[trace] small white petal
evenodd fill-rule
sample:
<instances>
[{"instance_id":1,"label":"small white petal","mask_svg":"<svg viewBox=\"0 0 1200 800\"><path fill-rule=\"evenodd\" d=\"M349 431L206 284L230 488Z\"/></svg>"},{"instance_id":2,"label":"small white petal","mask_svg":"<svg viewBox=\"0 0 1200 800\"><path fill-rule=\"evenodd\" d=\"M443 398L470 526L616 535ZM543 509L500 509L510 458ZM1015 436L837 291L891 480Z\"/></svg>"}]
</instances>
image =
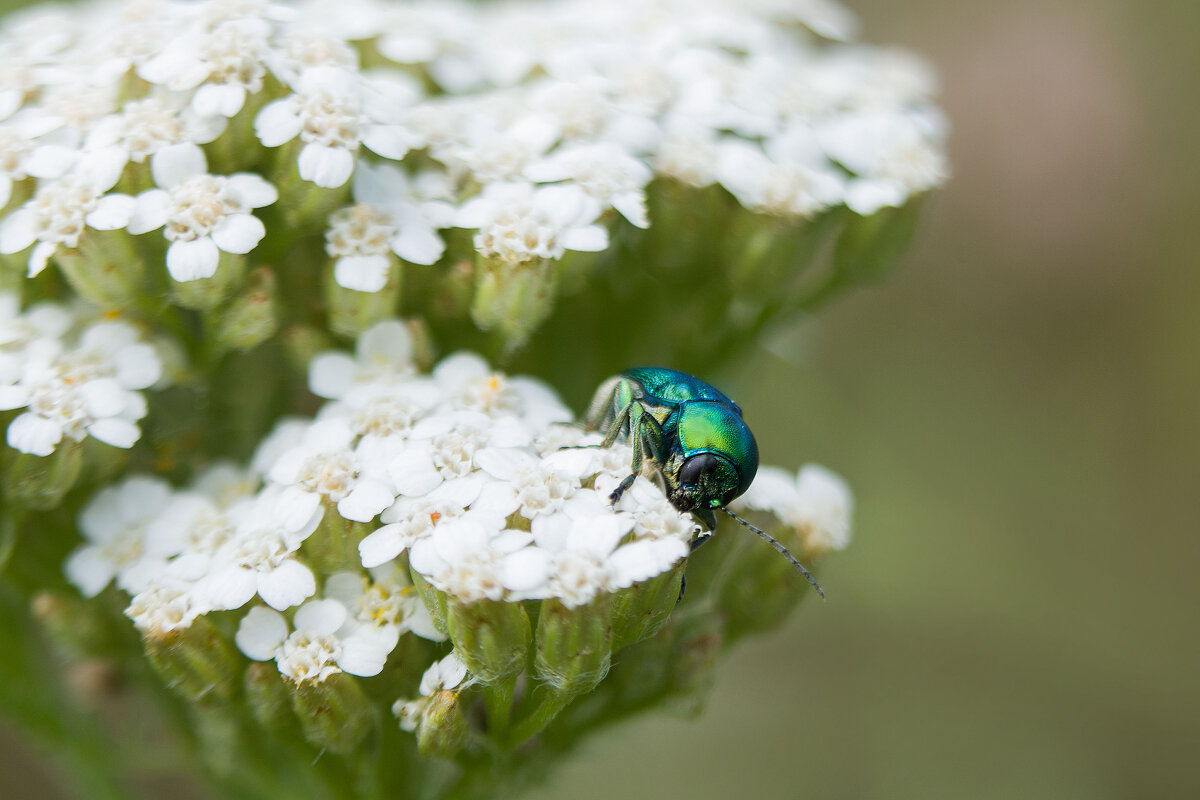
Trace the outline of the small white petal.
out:
<instances>
[{"instance_id":1,"label":"small white petal","mask_svg":"<svg viewBox=\"0 0 1200 800\"><path fill-rule=\"evenodd\" d=\"M568 229L562 233L561 243L565 249L584 252L597 252L602 251L608 247L608 230L599 225L588 225L581 227Z\"/></svg>"},{"instance_id":2,"label":"small white petal","mask_svg":"<svg viewBox=\"0 0 1200 800\"><path fill-rule=\"evenodd\" d=\"M152 172L156 183L159 187L168 189L176 187L191 177L205 173L207 169L207 162L203 151L197 144L185 142L161 148L152 160Z\"/></svg>"},{"instance_id":3,"label":"small white petal","mask_svg":"<svg viewBox=\"0 0 1200 800\"><path fill-rule=\"evenodd\" d=\"M395 496L388 488L381 483L367 480L359 480L352 492L337 504L338 513L345 519L358 522L368 522L394 502Z\"/></svg>"},{"instance_id":4,"label":"small white petal","mask_svg":"<svg viewBox=\"0 0 1200 800\"><path fill-rule=\"evenodd\" d=\"M19 252L33 244L37 237L36 215L30 209L23 207L8 215L0 225L0 254L11 254Z\"/></svg>"},{"instance_id":5,"label":"small white petal","mask_svg":"<svg viewBox=\"0 0 1200 800\"><path fill-rule=\"evenodd\" d=\"M222 218L213 229L212 241L222 251L233 254L245 254L254 249L265 235L265 226L258 218L250 214L232 214Z\"/></svg>"},{"instance_id":6,"label":"small white petal","mask_svg":"<svg viewBox=\"0 0 1200 800\"><path fill-rule=\"evenodd\" d=\"M94 209L85 218L87 225L97 230L117 230L126 227L132 219L138 203L134 197L122 194L110 194L101 198Z\"/></svg>"},{"instance_id":7,"label":"small white petal","mask_svg":"<svg viewBox=\"0 0 1200 800\"><path fill-rule=\"evenodd\" d=\"M382 527L365 537L359 544L359 553L364 567L371 568L381 565L397 557L404 550L405 545L401 535L401 524L390 524Z\"/></svg>"},{"instance_id":8,"label":"small white petal","mask_svg":"<svg viewBox=\"0 0 1200 800\"><path fill-rule=\"evenodd\" d=\"M192 109L201 117L221 116L227 118L235 116L242 108L245 100L246 92L242 86L235 84L220 84L206 83L198 88L193 96L192 103Z\"/></svg>"},{"instance_id":9,"label":"small white petal","mask_svg":"<svg viewBox=\"0 0 1200 800\"><path fill-rule=\"evenodd\" d=\"M402 227L391 243L392 250L400 257L412 263L423 265L432 265L440 259L445 249L445 244L441 237L431 228L414 225L407 225Z\"/></svg>"},{"instance_id":10,"label":"small white petal","mask_svg":"<svg viewBox=\"0 0 1200 800\"><path fill-rule=\"evenodd\" d=\"M273 570L259 575L257 583L258 594L266 603L277 610L281 610L298 605L316 592L315 578L309 568L292 559L286 559Z\"/></svg>"},{"instance_id":11,"label":"small white petal","mask_svg":"<svg viewBox=\"0 0 1200 800\"><path fill-rule=\"evenodd\" d=\"M354 169L354 159L352 154L344 148L327 146L314 143L309 143L302 149L298 159L298 167L301 178L310 181L323 188L336 188L344 185L349 179Z\"/></svg>"},{"instance_id":12,"label":"small white petal","mask_svg":"<svg viewBox=\"0 0 1200 800\"><path fill-rule=\"evenodd\" d=\"M48 263L50 257L54 254L57 249L57 245L52 242L40 242L32 249L29 259L27 277L34 277L44 270Z\"/></svg>"},{"instance_id":13,"label":"small white petal","mask_svg":"<svg viewBox=\"0 0 1200 800\"><path fill-rule=\"evenodd\" d=\"M307 603L296 612L293 622L297 631L304 631L321 636L328 636L334 634L344 624L347 617L347 608L337 601L332 599L321 599Z\"/></svg>"},{"instance_id":14,"label":"small white petal","mask_svg":"<svg viewBox=\"0 0 1200 800\"><path fill-rule=\"evenodd\" d=\"M112 561L106 558L100 548L91 545L81 547L74 551L67 560L64 566L64 571L69 581L76 586L84 597L93 597L105 588L114 576Z\"/></svg>"},{"instance_id":15,"label":"small white petal","mask_svg":"<svg viewBox=\"0 0 1200 800\"><path fill-rule=\"evenodd\" d=\"M390 266L388 257L384 255L344 256L335 262L334 277L338 285L355 291L372 293L380 291L386 285Z\"/></svg>"},{"instance_id":16,"label":"small white petal","mask_svg":"<svg viewBox=\"0 0 1200 800\"><path fill-rule=\"evenodd\" d=\"M52 420L27 412L16 417L9 425L7 431L7 441L10 446L21 452L43 457L51 454L62 437L63 433L61 426Z\"/></svg>"},{"instance_id":17,"label":"small white petal","mask_svg":"<svg viewBox=\"0 0 1200 800\"><path fill-rule=\"evenodd\" d=\"M269 182L261 176L250 173L239 173L228 177L227 190L236 195L241 202L250 208L258 208L274 204L278 199L278 190Z\"/></svg>"},{"instance_id":18,"label":"small white petal","mask_svg":"<svg viewBox=\"0 0 1200 800\"><path fill-rule=\"evenodd\" d=\"M251 660L264 661L273 657L277 649L287 637L288 633L286 620L278 612L262 606L256 606L243 618L235 635L235 642L239 649Z\"/></svg>"},{"instance_id":19,"label":"small white petal","mask_svg":"<svg viewBox=\"0 0 1200 800\"><path fill-rule=\"evenodd\" d=\"M166 222L169 214L170 202L170 194L164 189L153 189L143 192L135 197L135 208L127 226L129 233L137 235L161 228Z\"/></svg>"},{"instance_id":20,"label":"small white petal","mask_svg":"<svg viewBox=\"0 0 1200 800\"><path fill-rule=\"evenodd\" d=\"M189 241L177 240L168 247L166 262L168 270L173 279L182 282L212 277L215 273L219 262L219 250L209 237L201 237Z\"/></svg>"},{"instance_id":21,"label":"small white petal","mask_svg":"<svg viewBox=\"0 0 1200 800\"><path fill-rule=\"evenodd\" d=\"M304 122L297 110L295 103L289 98L269 102L259 113L255 120L255 132L265 147L277 147L293 139L301 132Z\"/></svg>"}]
</instances>

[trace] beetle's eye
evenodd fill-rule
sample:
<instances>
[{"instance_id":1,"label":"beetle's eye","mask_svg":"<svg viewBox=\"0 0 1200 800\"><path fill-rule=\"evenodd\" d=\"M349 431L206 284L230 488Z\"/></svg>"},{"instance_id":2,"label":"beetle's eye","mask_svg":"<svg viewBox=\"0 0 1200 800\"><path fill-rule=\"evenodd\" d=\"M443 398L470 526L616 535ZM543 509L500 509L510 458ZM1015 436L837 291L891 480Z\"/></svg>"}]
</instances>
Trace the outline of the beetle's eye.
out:
<instances>
[{"instance_id":1,"label":"beetle's eye","mask_svg":"<svg viewBox=\"0 0 1200 800\"><path fill-rule=\"evenodd\" d=\"M679 484L685 486L694 486L698 484L701 475L719 468L720 462L712 453L702 453L687 459L680 468L677 479Z\"/></svg>"}]
</instances>

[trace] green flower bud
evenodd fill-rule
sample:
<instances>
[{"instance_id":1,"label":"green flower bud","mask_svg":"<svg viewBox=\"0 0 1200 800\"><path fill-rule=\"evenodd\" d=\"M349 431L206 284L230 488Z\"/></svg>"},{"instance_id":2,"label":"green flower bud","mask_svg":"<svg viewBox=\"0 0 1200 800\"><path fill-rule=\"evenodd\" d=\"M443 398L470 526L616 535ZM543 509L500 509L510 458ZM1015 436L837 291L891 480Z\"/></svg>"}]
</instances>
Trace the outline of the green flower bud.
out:
<instances>
[{"instance_id":1,"label":"green flower bud","mask_svg":"<svg viewBox=\"0 0 1200 800\"><path fill-rule=\"evenodd\" d=\"M365 292L347 288L338 284L333 275L334 264L331 260L325 279L325 294L329 309L329 326L334 332L347 336L356 336L376 323L395 316L398 305L402 282L401 265L397 259L392 259L387 280L382 288L374 292Z\"/></svg>"},{"instance_id":2,"label":"green flower bud","mask_svg":"<svg viewBox=\"0 0 1200 800\"><path fill-rule=\"evenodd\" d=\"M219 307L243 284L246 268L246 260L244 256L222 252L220 253L216 271L212 277L186 281L171 281L173 301L179 306L199 311L210 311Z\"/></svg>"},{"instance_id":3,"label":"green flower bud","mask_svg":"<svg viewBox=\"0 0 1200 800\"><path fill-rule=\"evenodd\" d=\"M292 370L300 374L306 374L309 364L316 355L329 349L333 346L329 336L326 332L315 327L303 325L293 325L286 329L283 336L284 350L288 363Z\"/></svg>"},{"instance_id":4,"label":"green flower bud","mask_svg":"<svg viewBox=\"0 0 1200 800\"><path fill-rule=\"evenodd\" d=\"M558 264L550 259L540 259L515 265L481 258L477 263L475 279L475 294L471 308L471 317L482 330L501 334L506 352L514 351L524 344L552 311L558 283Z\"/></svg>"},{"instance_id":5,"label":"green flower bud","mask_svg":"<svg viewBox=\"0 0 1200 800\"><path fill-rule=\"evenodd\" d=\"M104 309L124 309L135 305L145 297L147 276L146 261L138 251L133 237L123 230L99 231L88 228L81 234L76 250L61 248L54 254L54 260L72 287L82 296Z\"/></svg>"},{"instance_id":6,"label":"green flower bud","mask_svg":"<svg viewBox=\"0 0 1200 800\"><path fill-rule=\"evenodd\" d=\"M448 618L448 599L446 594L431 586L422 575L414 570L410 570L410 576L414 587L431 618L434 628L444 636L450 637Z\"/></svg>"},{"instance_id":7,"label":"green flower bud","mask_svg":"<svg viewBox=\"0 0 1200 800\"><path fill-rule=\"evenodd\" d=\"M33 597L30 608L33 616L42 626L55 650L68 659L94 658L98 657L107 658L116 655L128 640L129 629L124 620L117 620L107 615L104 609L94 602L83 599L72 593L49 591L41 591Z\"/></svg>"},{"instance_id":8,"label":"green flower bud","mask_svg":"<svg viewBox=\"0 0 1200 800\"><path fill-rule=\"evenodd\" d=\"M291 696L293 709L300 722L305 738L315 747L342 754L349 753L359 746L375 725L375 710L356 679L346 673L338 672L319 682L306 682L296 687Z\"/></svg>"},{"instance_id":9,"label":"green flower bud","mask_svg":"<svg viewBox=\"0 0 1200 800\"><path fill-rule=\"evenodd\" d=\"M278 328L277 289L275 275L269 268L261 267L252 272L245 286L229 305L218 313L213 331L219 347L247 351L273 336Z\"/></svg>"},{"instance_id":10,"label":"green flower bud","mask_svg":"<svg viewBox=\"0 0 1200 800\"><path fill-rule=\"evenodd\" d=\"M448 632L462 661L479 681L486 684L513 681L523 669L531 638L531 626L524 607L520 604L485 599L467 604L453 599L448 604L446 617Z\"/></svg>"},{"instance_id":11,"label":"green flower bud","mask_svg":"<svg viewBox=\"0 0 1200 800\"><path fill-rule=\"evenodd\" d=\"M67 440L61 442L51 454L43 457L9 450L10 459L5 478L5 498L15 506L38 510L48 510L57 507L76 482L84 462L83 444Z\"/></svg>"},{"instance_id":12,"label":"green flower bud","mask_svg":"<svg viewBox=\"0 0 1200 800\"><path fill-rule=\"evenodd\" d=\"M416 732L418 749L422 756L448 758L452 757L461 749L467 738L468 726L462 711L458 692L451 690L440 690L428 698L417 724Z\"/></svg>"},{"instance_id":13,"label":"green flower bud","mask_svg":"<svg viewBox=\"0 0 1200 800\"><path fill-rule=\"evenodd\" d=\"M605 676L611 665L612 643L612 596L602 593L586 605L569 608L557 599L548 599L542 602L538 618L535 668L537 677L555 691L569 695L581 694L593 690Z\"/></svg>"},{"instance_id":14,"label":"green flower bud","mask_svg":"<svg viewBox=\"0 0 1200 800\"><path fill-rule=\"evenodd\" d=\"M256 720L267 730L279 734L294 729L296 722L291 703L292 692L273 663L253 662L245 670L244 689L247 703Z\"/></svg>"},{"instance_id":15,"label":"green flower bud","mask_svg":"<svg viewBox=\"0 0 1200 800\"><path fill-rule=\"evenodd\" d=\"M355 569L362 566L357 547L368 531L368 524L348 520L338 514L334 504L328 501L325 512L314 533L303 542L301 550L313 570L321 574L328 575L343 569Z\"/></svg>"},{"instance_id":16,"label":"green flower bud","mask_svg":"<svg viewBox=\"0 0 1200 800\"><path fill-rule=\"evenodd\" d=\"M244 659L229 640L222 635L205 617L199 617L187 628L174 630L162 635L147 636L143 641L147 656L152 666L169 687L187 701L194 703L217 701L228 702L237 697L241 689L239 679Z\"/></svg>"},{"instance_id":17,"label":"green flower bud","mask_svg":"<svg viewBox=\"0 0 1200 800\"><path fill-rule=\"evenodd\" d=\"M613 650L617 651L629 645L654 635L666 624L679 599L686 560L669 571L617 592L613 599L612 627L613 631Z\"/></svg>"}]
</instances>

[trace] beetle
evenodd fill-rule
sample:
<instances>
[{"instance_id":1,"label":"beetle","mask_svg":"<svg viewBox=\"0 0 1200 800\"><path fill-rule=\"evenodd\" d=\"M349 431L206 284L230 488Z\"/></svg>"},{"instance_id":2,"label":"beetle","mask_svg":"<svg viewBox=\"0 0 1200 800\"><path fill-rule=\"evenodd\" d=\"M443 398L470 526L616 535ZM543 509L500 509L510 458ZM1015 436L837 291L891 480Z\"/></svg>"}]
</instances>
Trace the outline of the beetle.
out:
<instances>
[{"instance_id":1,"label":"beetle","mask_svg":"<svg viewBox=\"0 0 1200 800\"><path fill-rule=\"evenodd\" d=\"M693 514L708 531L693 543L693 550L705 541L716 526L716 510L721 510L768 542L797 568L823 598L823 590L804 566L777 540L727 509L728 504L748 489L757 471L759 458L756 439L743 419L741 408L721 391L692 375L662 367L641 367L629 369L601 383L589 407L586 422L588 430L605 432L601 447L608 447L619 439L630 441L633 448L631 472L609 496L614 506L639 475L647 472L659 484L674 507Z\"/></svg>"}]
</instances>

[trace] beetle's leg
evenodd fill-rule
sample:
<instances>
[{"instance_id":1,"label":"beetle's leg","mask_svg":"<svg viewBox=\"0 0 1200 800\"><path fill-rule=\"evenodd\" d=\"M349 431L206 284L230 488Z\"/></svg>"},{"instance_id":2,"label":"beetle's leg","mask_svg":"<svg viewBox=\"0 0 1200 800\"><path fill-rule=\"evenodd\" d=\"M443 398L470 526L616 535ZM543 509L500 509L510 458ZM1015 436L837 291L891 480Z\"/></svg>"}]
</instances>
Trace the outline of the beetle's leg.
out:
<instances>
[{"instance_id":1,"label":"beetle's leg","mask_svg":"<svg viewBox=\"0 0 1200 800\"><path fill-rule=\"evenodd\" d=\"M632 473L625 477L614 491L609 495L610 504L614 506L618 503L623 495L632 485L635 481L637 477L637 473Z\"/></svg>"},{"instance_id":2,"label":"beetle's leg","mask_svg":"<svg viewBox=\"0 0 1200 800\"><path fill-rule=\"evenodd\" d=\"M631 419L635 403L631 402L622 408L615 416L600 446L605 447L611 446L619 436L625 424L630 423L632 428Z\"/></svg>"}]
</instances>

